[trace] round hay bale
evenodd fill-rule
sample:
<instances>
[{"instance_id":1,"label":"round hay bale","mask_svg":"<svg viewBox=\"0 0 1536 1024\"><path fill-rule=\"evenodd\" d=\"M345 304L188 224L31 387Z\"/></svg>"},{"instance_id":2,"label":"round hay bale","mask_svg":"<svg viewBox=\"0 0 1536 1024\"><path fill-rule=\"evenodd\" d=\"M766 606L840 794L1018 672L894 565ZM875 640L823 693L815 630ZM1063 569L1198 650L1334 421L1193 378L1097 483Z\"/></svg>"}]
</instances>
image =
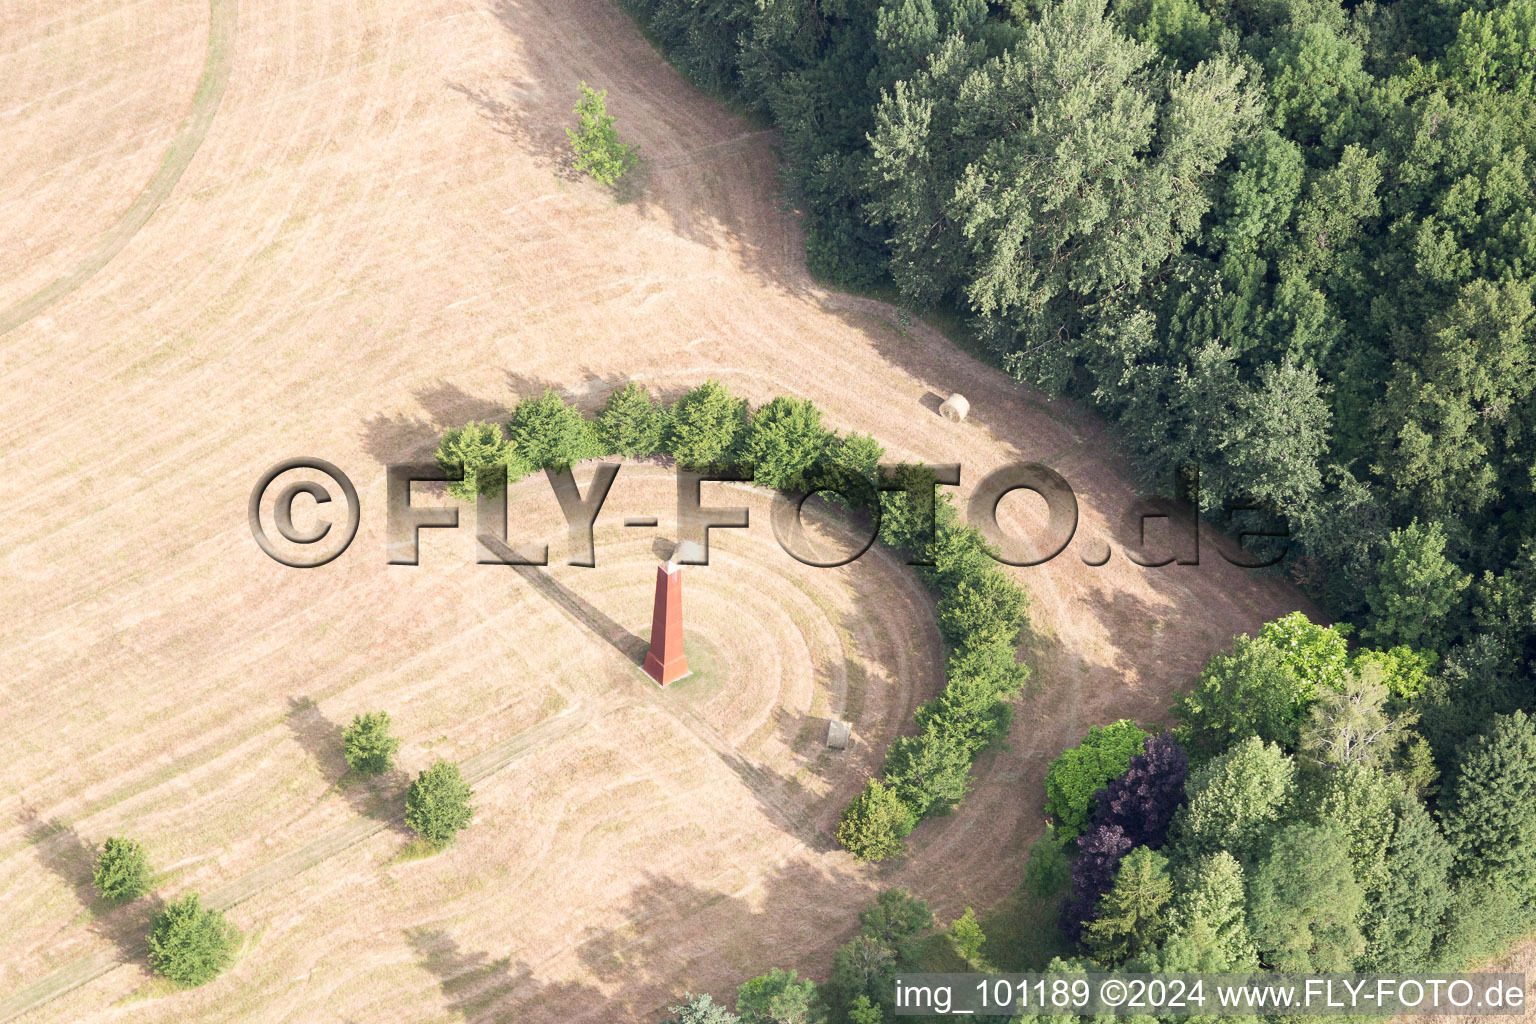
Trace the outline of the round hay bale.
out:
<instances>
[{"instance_id":1,"label":"round hay bale","mask_svg":"<svg viewBox=\"0 0 1536 1024\"><path fill-rule=\"evenodd\" d=\"M953 422L961 422L967 417L969 409L969 402L962 394L954 393L939 406L939 413L945 418Z\"/></svg>"}]
</instances>

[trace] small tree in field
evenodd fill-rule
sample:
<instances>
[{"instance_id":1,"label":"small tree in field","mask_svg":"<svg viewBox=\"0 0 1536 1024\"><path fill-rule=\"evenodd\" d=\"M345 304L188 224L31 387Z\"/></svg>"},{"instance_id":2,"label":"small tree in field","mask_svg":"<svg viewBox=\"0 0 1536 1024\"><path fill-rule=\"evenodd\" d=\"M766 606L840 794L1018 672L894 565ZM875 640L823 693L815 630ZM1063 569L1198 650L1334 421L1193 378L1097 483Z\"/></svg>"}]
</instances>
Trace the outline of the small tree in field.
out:
<instances>
[{"instance_id":1,"label":"small tree in field","mask_svg":"<svg viewBox=\"0 0 1536 1024\"><path fill-rule=\"evenodd\" d=\"M156 972L180 985L195 986L212 979L232 962L237 936L220 911L203 907L197 894L189 893L163 910L155 919L148 937L150 963Z\"/></svg>"},{"instance_id":2,"label":"small tree in field","mask_svg":"<svg viewBox=\"0 0 1536 1024\"><path fill-rule=\"evenodd\" d=\"M354 770L364 774L377 775L387 772L393 767L393 757L399 745L399 740L390 734L391 720L387 712L377 711L355 716L351 724L343 733L346 762Z\"/></svg>"},{"instance_id":3,"label":"small tree in field","mask_svg":"<svg viewBox=\"0 0 1536 1024\"><path fill-rule=\"evenodd\" d=\"M583 81L580 86L581 96L574 109L579 121L577 129L566 128L575 156L575 168L605 185L613 185L635 164L638 146L621 142L614 127L615 120L606 110L606 90L593 90Z\"/></svg>"},{"instance_id":4,"label":"small tree in field","mask_svg":"<svg viewBox=\"0 0 1536 1024\"><path fill-rule=\"evenodd\" d=\"M566 403L553 389L547 388L539 397L519 401L507 425L507 433L521 458L534 468L566 471L572 464L603 454L596 426L585 419L579 409Z\"/></svg>"},{"instance_id":5,"label":"small tree in field","mask_svg":"<svg viewBox=\"0 0 1536 1024\"><path fill-rule=\"evenodd\" d=\"M149 890L151 873L147 857L141 845L133 839L114 837L105 842L93 873L93 884L100 894L108 900L124 903L137 899Z\"/></svg>"},{"instance_id":6,"label":"small tree in field","mask_svg":"<svg viewBox=\"0 0 1536 1024\"><path fill-rule=\"evenodd\" d=\"M952 923L949 937L956 952L972 968L983 968L986 963L982 955L982 949L985 943L985 936L975 916L973 908L967 907L964 914Z\"/></svg>"},{"instance_id":7,"label":"small tree in field","mask_svg":"<svg viewBox=\"0 0 1536 1024\"><path fill-rule=\"evenodd\" d=\"M473 790L464 780L457 763L440 760L423 772L411 783L406 796L405 822L424 839L438 847L451 843L458 831L468 826L473 819L473 810L469 802Z\"/></svg>"}]
</instances>

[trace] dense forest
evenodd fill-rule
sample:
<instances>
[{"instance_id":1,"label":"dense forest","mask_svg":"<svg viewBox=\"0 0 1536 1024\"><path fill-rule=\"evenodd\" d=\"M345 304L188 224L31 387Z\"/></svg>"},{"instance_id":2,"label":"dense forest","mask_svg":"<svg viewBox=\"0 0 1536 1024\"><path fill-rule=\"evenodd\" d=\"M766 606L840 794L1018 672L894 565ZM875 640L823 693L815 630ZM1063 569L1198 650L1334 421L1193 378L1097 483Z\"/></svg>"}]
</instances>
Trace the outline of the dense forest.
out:
<instances>
[{"instance_id":1,"label":"dense forest","mask_svg":"<svg viewBox=\"0 0 1536 1024\"><path fill-rule=\"evenodd\" d=\"M698 85L753 109L780 132L786 189L804 212L811 270L841 287L893 291L907 307L957 319L1018 381L1084 402L1108 420L1148 484L1199 471L1199 502L1208 515L1240 502L1284 520L1298 544L1287 570L1337 621L1327 628L1290 616L1214 657L1176 712L1177 729L1155 737L1126 722L1096 730L1054 767L1047 791L1072 876L1062 919L1072 953L1056 969L1110 965L1399 970L1467 963L1536 922L1536 686L1536 376L1536 1L1123 0L621 0L669 58ZM876 957L868 927L844 950L822 1006L833 1020L880 1020L883 973L847 964L913 965L894 939Z\"/></svg>"},{"instance_id":2,"label":"dense forest","mask_svg":"<svg viewBox=\"0 0 1536 1024\"><path fill-rule=\"evenodd\" d=\"M806 212L809 263L818 274L851 288L893 283L908 304L962 315L999 361L1023 382L1088 402L1113 423L1150 482L1198 464L1205 508L1250 500L1285 518L1305 549L1293 572L1334 613L1383 643L1430 647L1478 677L1504 711L1519 701L1506 690L1536 651L1536 428L1530 403L1536 271L1536 3L1411 2L1346 6L1329 0L1134 0L990 4L965 0L624 0L670 58L696 82L761 111L781 132L788 188ZM1428 611L1403 610L1405 593Z\"/></svg>"}]
</instances>

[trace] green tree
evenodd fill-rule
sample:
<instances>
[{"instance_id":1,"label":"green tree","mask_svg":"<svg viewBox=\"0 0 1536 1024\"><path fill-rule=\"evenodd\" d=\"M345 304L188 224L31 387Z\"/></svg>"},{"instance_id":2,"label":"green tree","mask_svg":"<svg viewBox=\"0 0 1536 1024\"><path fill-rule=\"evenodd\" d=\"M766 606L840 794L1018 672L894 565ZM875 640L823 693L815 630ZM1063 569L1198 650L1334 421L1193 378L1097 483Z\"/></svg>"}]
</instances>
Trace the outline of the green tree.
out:
<instances>
[{"instance_id":1,"label":"green tree","mask_svg":"<svg viewBox=\"0 0 1536 1024\"><path fill-rule=\"evenodd\" d=\"M132 902L149 891L151 883L151 870L145 850L137 841L123 837L113 837L105 840L93 872L93 884L103 898L118 903Z\"/></svg>"},{"instance_id":2,"label":"green tree","mask_svg":"<svg viewBox=\"0 0 1536 1024\"><path fill-rule=\"evenodd\" d=\"M1397 355L1384 398L1377 406L1375 432L1382 440L1376 469L1398 494L1400 501L1427 516L1454 516L1480 512L1505 489L1505 462L1522 429L1523 419L1517 411L1529 398L1536 353L1536 316L1529 283L1509 280L1499 285L1480 279L1463 284L1453 306L1436 315L1417 338Z\"/></svg>"},{"instance_id":3,"label":"green tree","mask_svg":"<svg viewBox=\"0 0 1536 1024\"><path fill-rule=\"evenodd\" d=\"M1011 646L1017 643L1019 633L1026 621L1026 599L1024 593L1008 576L991 568L986 571L963 577L951 591L942 595L939 602L939 628L949 642L981 645L996 644Z\"/></svg>"},{"instance_id":4,"label":"green tree","mask_svg":"<svg viewBox=\"0 0 1536 1024\"><path fill-rule=\"evenodd\" d=\"M738 1024L740 1017L715 1003L708 993L696 995L688 992L682 1005L673 1006L668 1009L669 1016L661 1024Z\"/></svg>"},{"instance_id":5,"label":"green tree","mask_svg":"<svg viewBox=\"0 0 1536 1024\"><path fill-rule=\"evenodd\" d=\"M745 982L738 989L736 1011L745 1024L810 1024L821 1019L816 1003L815 983L808 979L800 980L794 970L776 969Z\"/></svg>"},{"instance_id":6,"label":"green tree","mask_svg":"<svg viewBox=\"0 0 1536 1024\"><path fill-rule=\"evenodd\" d=\"M516 480L531 472L531 468L506 438L500 426L486 422L472 421L461 428L450 429L443 434L435 453L436 462L445 472L454 473L462 469L463 479L447 483L447 492L463 501L473 501L477 494L491 494L509 480Z\"/></svg>"},{"instance_id":7,"label":"green tree","mask_svg":"<svg viewBox=\"0 0 1536 1024\"><path fill-rule=\"evenodd\" d=\"M1243 87L1244 72L1217 57L1166 84L1149 70L1156 51L1122 35L1104 15L1100 0L1071 0L1045 7L1009 49L988 60L984 49L951 39L936 51L928 68L883 97L871 136L875 196L869 207L892 231L892 272L905 293L926 304L957 288L989 333L1055 330L1056 319L1040 315L1055 299L1138 285L1196 229L1207 202L1203 188L1187 186L1212 174L1238 135L1255 123L1258 105ZM1060 347L1043 344L1021 357L1032 365L1054 365Z\"/></svg>"},{"instance_id":8,"label":"green tree","mask_svg":"<svg viewBox=\"0 0 1536 1024\"><path fill-rule=\"evenodd\" d=\"M861 933L874 938L893 951L898 963L911 962L919 938L933 926L934 918L926 902L912 895L908 888L896 887L881 892L872 905L860 913Z\"/></svg>"},{"instance_id":9,"label":"green tree","mask_svg":"<svg viewBox=\"0 0 1536 1024\"><path fill-rule=\"evenodd\" d=\"M919 707L915 717L920 730L941 729L948 732L970 758L1006 735L1011 718L1011 707L1003 700L1017 693L1027 678L1027 667L1016 662L1013 644L989 644L982 646L957 648L950 656L945 687L939 694Z\"/></svg>"},{"instance_id":10,"label":"green tree","mask_svg":"<svg viewBox=\"0 0 1536 1024\"><path fill-rule=\"evenodd\" d=\"M1193 0L1117 0L1110 7L1126 33L1139 41L1151 44L1183 70L1191 69L1213 50L1217 35L1217 23Z\"/></svg>"},{"instance_id":11,"label":"green tree","mask_svg":"<svg viewBox=\"0 0 1536 1024\"><path fill-rule=\"evenodd\" d=\"M418 775L407 790L405 822L424 839L438 847L451 843L458 832L471 823L474 813L469 801L473 794L470 786L464 781L458 764L441 759Z\"/></svg>"},{"instance_id":12,"label":"green tree","mask_svg":"<svg viewBox=\"0 0 1536 1024\"><path fill-rule=\"evenodd\" d=\"M1266 66L1271 123L1288 137L1307 144L1334 147L1349 138L1355 127L1356 109L1373 83L1363 66L1363 48L1350 37L1342 20L1313 17L1299 18L1278 28L1271 39Z\"/></svg>"},{"instance_id":13,"label":"green tree","mask_svg":"<svg viewBox=\"0 0 1536 1024\"><path fill-rule=\"evenodd\" d=\"M526 399L518 403L507 426L507 433L520 456L532 467L540 469L568 470L574 463L601 455L602 447L593 424L586 420L578 409L564 402L553 389L547 389L537 399Z\"/></svg>"},{"instance_id":14,"label":"green tree","mask_svg":"<svg viewBox=\"0 0 1536 1024\"><path fill-rule=\"evenodd\" d=\"M1439 651L1444 650L1463 602L1463 594L1471 579L1444 555L1445 535L1439 523L1420 525L1416 519L1409 526L1393 531L1387 542L1387 551L1379 566L1377 582L1368 588L1365 595L1370 607L1370 623L1363 632L1364 637L1387 647L1396 644Z\"/></svg>"},{"instance_id":15,"label":"green tree","mask_svg":"<svg viewBox=\"0 0 1536 1024\"><path fill-rule=\"evenodd\" d=\"M1069 840L1079 836L1087 824L1094 795L1110 781L1125 772L1132 757L1140 753L1149 734L1128 720L1120 720L1109 725L1092 727L1078 746L1063 752L1049 766L1045 780L1046 794L1045 810L1062 840Z\"/></svg>"},{"instance_id":16,"label":"green tree","mask_svg":"<svg viewBox=\"0 0 1536 1024\"><path fill-rule=\"evenodd\" d=\"M636 381L628 381L623 388L611 394L598 418L598 436L603 450L631 458L651 456L662 450L667 424L666 410Z\"/></svg>"},{"instance_id":17,"label":"green tree","mask_svg":"<svg viewBox=\"0 0 1536 1024\"><path fill-rule=\"evenodd\" d=\"M1389 761L1406 738L1407 730L1417 719L1417 713L1388 714L1386 706L1389 697L1383 666L1369 662L1349 673L1341 689L1324 689L1311 707L1309 719L1302 731L1300 747L1318 763L1327 766L1354 764L1379 765Z\"/></svg>"},{"instance_id":18,"label":"green tree","mask_svg":"<svg viewBox=\"0 0 1536 1024\"><path fill-rule=\"evenodd\" d=\"M1241 864L1224 849L1193 860L1179 877L1174 903L1169 915L1173 930L1160 970L1177 971L1185 970L1240 971L1249 969L1256 964L1256 952L1249 934L1246 912L1245 876Z\"/></svg>"},{"instance_id":19,"label":"green tree","mask_svg":"<svg viewBox=\"0 0 1536 1024\"><path fill-rule=\"evenodd\" d=\"M1116 966L1151 953L1162 943L1167 934L1168 908L1174 894L1166 857L1144 846L1135 848L1122 859L1112 888L1100 901L1097 918L1085 926L1084 941L1099 962L1108 966Z\"/></svg>"},{"instance_id":20,"label":"green tree","mask_svg":"<svg viewBox=\"0 0 1536 1024\"><path fill-rule=\"evenodd\" d=\"M1266 362L1257 369L1256 380L1237 395L1233 430L1228 438L1211 446L1215 450L1192 452L1213 466L1214 478L1208 483L1221 498L1246 494L1269 509L1289 510L1305 507L1322 487L1321 462L1329 449L1332 412L1328 400L1328 389L1313 366L1300 364L1291 353L1277 362Z\"/></svg>"},{"instance_id":21,"label":"green tree","mask_svg":"<svg viewBox=\"0 0 1536 1024\"><path fill-rule=\"evenodd\" d=\"M867 995L859 994L848 1004L847 1017L849 1024L883 1024L885 1019L881 1008L870 1000Z\"/></svg>"},{"instance_id":22,"label":"green tree","mask_svg":"<svg viewBox=\"0 0 1536 1024\"><path fill-rule=\"evenodd\" d=\"M1273 129L1266 129L1250 137L1240 139L1234 147L1231 170L1225 175L1212 229L1213 236L1224 249L1245 250L1281 233L1290 219L1303 188L1306 167L1303 148Z\"/></svg>"},{"instance_id":23,"label":"green tree","mask_svg":"<svg viewBox=\"0 0 1536 1024\"><path fill-rule=\"evenodd\" d=\"M155 917L148 935L150 965L158 973L181 986L197 986L209 981L233 962L237 934L219 911L203 906L197 893L190 893L168 905Z\"/></svg>"},{"instance_id":24,"label":"green tree","mask_svg":"<svg viewBox=\"0 0 1536 1024\"><path fill-rule=\"evenodd\" d=\"M838 843L861 860L881 861L902 853L905 848L904 840L916 825L917 815L899 797L894 789L888 788L877 779L872 779L860 795L845 809L836 833Z\"/></svg>"},{"instance_id":25,"label":"green tree","mask_svg":"<svg viewBox=\"0 0 1536 1024\"><path fill-rule=\"evenodd\" d=\"M1486 731L1469 742L1459 754L1455 772L1445 790L1441 807L1446 833L1456 852L1456 875L1503 882L1529 900L1536 899L1536 725L1523 711L1495 718Z\"/></svg>"},{"instance_id":26,"label":"green tree","mask_svg":"<svg viewBox=\"0 0 1536 1024\"><path fill-rule=\"evenodd\" d=\"M960 801L971 786L970 770L972 754L963 737L947 727L946 723L930 720L919 735L898 738L888 751L884 773L886 783L905 806L920 818L945 810Z\"/></svg>"},{"instance_id":27,"label":"green tree","mask_svg":"<svg viewBox=\"0 0 1536 1024\"><path fill-rule=\"evenodd\" d=\"M1536 20L1536 3L1531 0L1511 0L1485 10L1474 6L1463 11L1457 37L1445 54L1442 65L1448 79L1464 90L1509 93L1529 98L1536 94Z\"/></svg>"},{"instance_id":28,"label":"green tree","mask_svg":"<svg viewBox=\"0 0 1536 1024\"><path fill-rule=\"evenodd\" d=\"M879 501L880 463L885 454L882 446L872 437L866 434L853 433L842 437L833 436L822 466L826 481L838 490L849 505L859 509L874 509Z\"/></svg>"},{"instance_id":29,"label":"green tree","mask_svg":"<svg viewBox=\"0 0 1536 1024\"><path fill-rule=\"evenodd\" d=\"M1308 779L1307 791L1298 802L1306 818L1335 832L1342 842L1355 880L1367 896L1385 885L1395 821L1394 808L1403 788L1380 768L1358 761L1335 766L1320 777Z\"/></svg>"},{"instance_id":30,"label":"green tree","mask_svg":"<svg viewBox=\"0 0 1536 1024\"><path fill-rule=\"evenodd\" d=\"M1400 794L1393 801L1385 860L1375 882L1366 888L1361 924L1366 946L1357 966L1358 970L1383 973L1425 971L1433 965L1432 944L1437 930L1430 923L1440 922L1448 909L1453 895L1448 877L1454 853L1433 819L1417 800Z\"/></svg>"},{"instance_id":31,"label":"green tree","mask_svg":"<svg viewBox=\"0 0 1536 1024\"><path fill-rule=\"evenodd\" d=\"M1304 613L1296 611L1264 624L1257 635L1256 642L1277 651L1299 681L1298 704L1302 704L1321 688L1342 688L1350 665L1347 638L1350 627L1337 625L1324 626L1311 622Z\"/></svg>"},{"instance_id":32,"label":"green tree","mask_svg":"<svg viewBox=\"0 0 1536 1024\"><path fill-rule=\"evenodd\" d=\"M1044 832L1031 848L1024 875L1024 885L1032 896L1039 900L1061 895L1070 880L1070 864L1062 840L1057 837L1053 826L1047 825Z\"/></svg>"},{"instance_id":33,"label":"green tree","mask_svg":"<svg viewBox=\"0 0 1536 1024\"><path fill-rule=\"evenodd\" d=\"M1394 771L1407 792L1417 800L1432 799L1438 790L1439 770L1430 744L1416 732L1409 732Z\"/></svg>"},{"instance_id":34,"label":"green tree","mask_svg":"<svg viewBox=\"0 0 1536 1024\"><path fill-rule=\"evenodd\" d=\"M575 168L602 184L611 186L632 168L638 158L638 146L621 142L615 127L615 118L607 113L606 102L607 90L593 90L583 81L580 86L580 96L574 111L578 118L578 127L565 129L573 147Z\"/></svg>"},{"instance_id":35,"label":"green tree","mask_svg":"<svg viewBox=\"0 0 1536 1024\"><path fill-rule=\"evenodd\" d=\"M1297 611L1263 625L1256 637L1239 636L1230 653L1218 653L1208 661L1195 688L1173 709L1181 722L1175 731L1179 741L1197 757L1208 757L1227 748L1234 742L1254 735L1289 749L1294 748L1313 700L1320 691L1343 687L1350 665L1345 627L1319 626Z\"/></svg>"},{"instance_id":36,"label":"green tree","mask_svg":"<svg viewBox=\"0 0 1536 1024\"><path fill-rule=\"evenodd\" d=\"M822 425L818 408L808 400L797 400L781 396L774 399L756 411L747 427L742 444L742 455L754 469L756 483L766 487L783 490L803 489L807 471L822 461L832 442L832 436Z\"/></svg>"},{"instance_id":37,"label":"green tree","mask_svg":"<svg viewBox=\"0 0 1536 1024\"><path fill-rule=\"evenodd\" d=\"M392 770L394 755L399 746L399 740L391 734L391 719L387 712L377 711L356 715L342 735L347 763L352 770L365 774L378 775Z\"/></svg>"},{"instance_id":38,"label":"green tree","mask_svg":"<svg viewBox=\"0 0 1536 1024\"><path fill-rule=\"evenodd\" d=\"M1251 736L1292 748L1298 740L1300 721L1312 692L1275 648L1240 635L1231 653L1218 652L1207 662L1196 685L1173 709L1179 721L1174 733L1180 743L1197 758L1210 757Z\"/></svg>"},{"instance_id":39,"label":"green tree","mask_svg":"<svg viewBox=\"0 0 1536 1024\"><path fill-rule=\"evenodd\" d=\"M940 522L952 519L956 516L947 496L937 493L936 475L930 466L904 463L895 468L888 484L892 489L880 495L881 511L880 540L894 548L921 556L930 554Z\"/></svg>"},{"instance_id":40,"label":"green tree","mask_svg":"<svg viewBox=\"0 0 1536 1024\"><path fill-rule=\"evenodd\" d=\"M987 964L982 952L986 937L971 907L967 907L961 917L952 922L949 934L950 941L956 952L967 965L976 970L986 970Z\"/></svg>"},{"instance_id":41,"label":"green tree","mask_svg":"<svg viewBox=\"0 0 1536 1024\"><path fill-rule=\"evenodd\" d=\"M1385 650L1365 648L1358 650L1352 660L1353 671L1363 673L1373 665L1378 671L1391 699L1404 702L1413 700L1422 694L1438 659L1431 652L1419 651L1401 645Z\"/></svg>"},{"instance_id":42,"label":"green tree","mask_svg":"<svg viewBox=\"0 0 1536 1024\"><path fill-rule=\"evenodd\" d=\"M735 397L718 381L710 380L680 397L672 408L666 448L684 468L704 470L728 465L737 456L740 438L745 428L747 403Z\"/></svg>"},{"instance_id":43,"label":"green tree","mask_svg":"<svg viewBox=\"0 0 1536 1024\"><path fill-rule=\"evenodd\" d=\"M896 955L890 947L876 938L862 932L837 949L833 958L830 986L841 1005L848 1006L862 997L883 1012L890 1010L893 997L893 985L898 967Z\"/></svg>"},{"instance_id":44,"label":"green tree","mask_svg":"<svg viewBox=\"0 0 1536 1024\"><path fill-rule=\"evenodd\" d=\"M1280 829L1250 877L1248 919L1263 965L1269 969L1290 972L1342 972L1351 970L1353 959L1362 952L1363 942L1358 925L1364 895L1353 875L1344 842L1335 829L1302 823Z\"/></svg>"},{"instance_id":45,"label":"green tree","mask_svg":"<svg viewBox=\"0 0 1536 1024\"><path fill-rule=\"evenodd\" d=\"M1193 857L1227 850L1242 863L1256 855L1266 836L1272 831L1295 791L1296 763L1277 746L1252 737L1190 772L1186 785L1189 801L1176 813L1171 833L1181 855Z\"/></svg>"},{"instance_id":46,"label":"green tree","mask_svg":"<svg viewBox=\"0 0 1536 1024\"><path fill-rule=\"evenodd\" d=\"M1442 933L1436 937L1433 959L1438 969L1464 970L1506 950L1510 940L1526 933L1536 924L1536 915L1527 899L1506 882L1496 879L1464 877L1453 886Z\"/></svg>"}]
</instances>

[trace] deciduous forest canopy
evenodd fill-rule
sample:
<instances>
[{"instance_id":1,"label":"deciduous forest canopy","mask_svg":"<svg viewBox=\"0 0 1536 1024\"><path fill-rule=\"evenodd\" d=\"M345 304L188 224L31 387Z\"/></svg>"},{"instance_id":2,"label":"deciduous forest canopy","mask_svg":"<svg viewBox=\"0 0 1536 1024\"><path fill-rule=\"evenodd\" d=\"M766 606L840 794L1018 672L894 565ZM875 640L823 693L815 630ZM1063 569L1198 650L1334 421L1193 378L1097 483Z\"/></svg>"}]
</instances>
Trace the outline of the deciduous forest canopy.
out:
<instances>
[{"instance_id":1,"label":"deciduous forest canopy","mask_svg":"<svg viewBox=\"0 0 1536 1024\"><path fill-rule=\"evenodd\" d=\"M1234 0L620 0L693 82L747 105L780 131L787 188L804 212L811 270L841 287L895 291L906 305L962 318L993 358L1022 382L1085 402L1111 422L1149 485L1199 467L1199 504L1211 516L1238 502L1286 523L1297 542L1288 570L1337 620L1330 628L1288 615L1213 657L1177 709L1175 731L1149 738L1126 721L1111 765L1100 730L1053 765L1046 796L1056 826L1036 855L1060 863L1062 841L1077 835L1070 880L1025 888L1063 898L1064 972L1096 964L1151 969L1420 970L1475 962L1536 923L1536 730L1528 714L1536 705L1536 413L1531 402L1536 341L1536 2ZM882 1019L892 971L936 964L867 928L842 948L821 998L831 1021ZM998 952L997 966L1043 968Z\"/></svg>"},{"instance_id":2,"label":"deciduous forest canopy","mask_svg":"<svg viewBox=\"0 0 1536 1024\"><path fill-rule=\"evenodd\" d=\"M1286 519L1304 547L1295 574L1335 615L1360 623L1382 642L1434 646L1470 671L1508 680L1529 659L1536 618L1536 432L1530 405L1536 239L1536 48L1536 0L1495 3L1454 0L1345 4L1329 0L767 0L623 0L673 61L698 84L735 98L771 120L783 137L787 183L806 214L809 264L821 276L850 287L894 285L909 305L958 313L1018 380L1087 401L1115 424L1148 481L1169 481L1179 465L1199 464L1204 508L1247 499ZM1430 598L1428 614L1404 615L1405 592Z\"/></svg>"}]
</instances>

